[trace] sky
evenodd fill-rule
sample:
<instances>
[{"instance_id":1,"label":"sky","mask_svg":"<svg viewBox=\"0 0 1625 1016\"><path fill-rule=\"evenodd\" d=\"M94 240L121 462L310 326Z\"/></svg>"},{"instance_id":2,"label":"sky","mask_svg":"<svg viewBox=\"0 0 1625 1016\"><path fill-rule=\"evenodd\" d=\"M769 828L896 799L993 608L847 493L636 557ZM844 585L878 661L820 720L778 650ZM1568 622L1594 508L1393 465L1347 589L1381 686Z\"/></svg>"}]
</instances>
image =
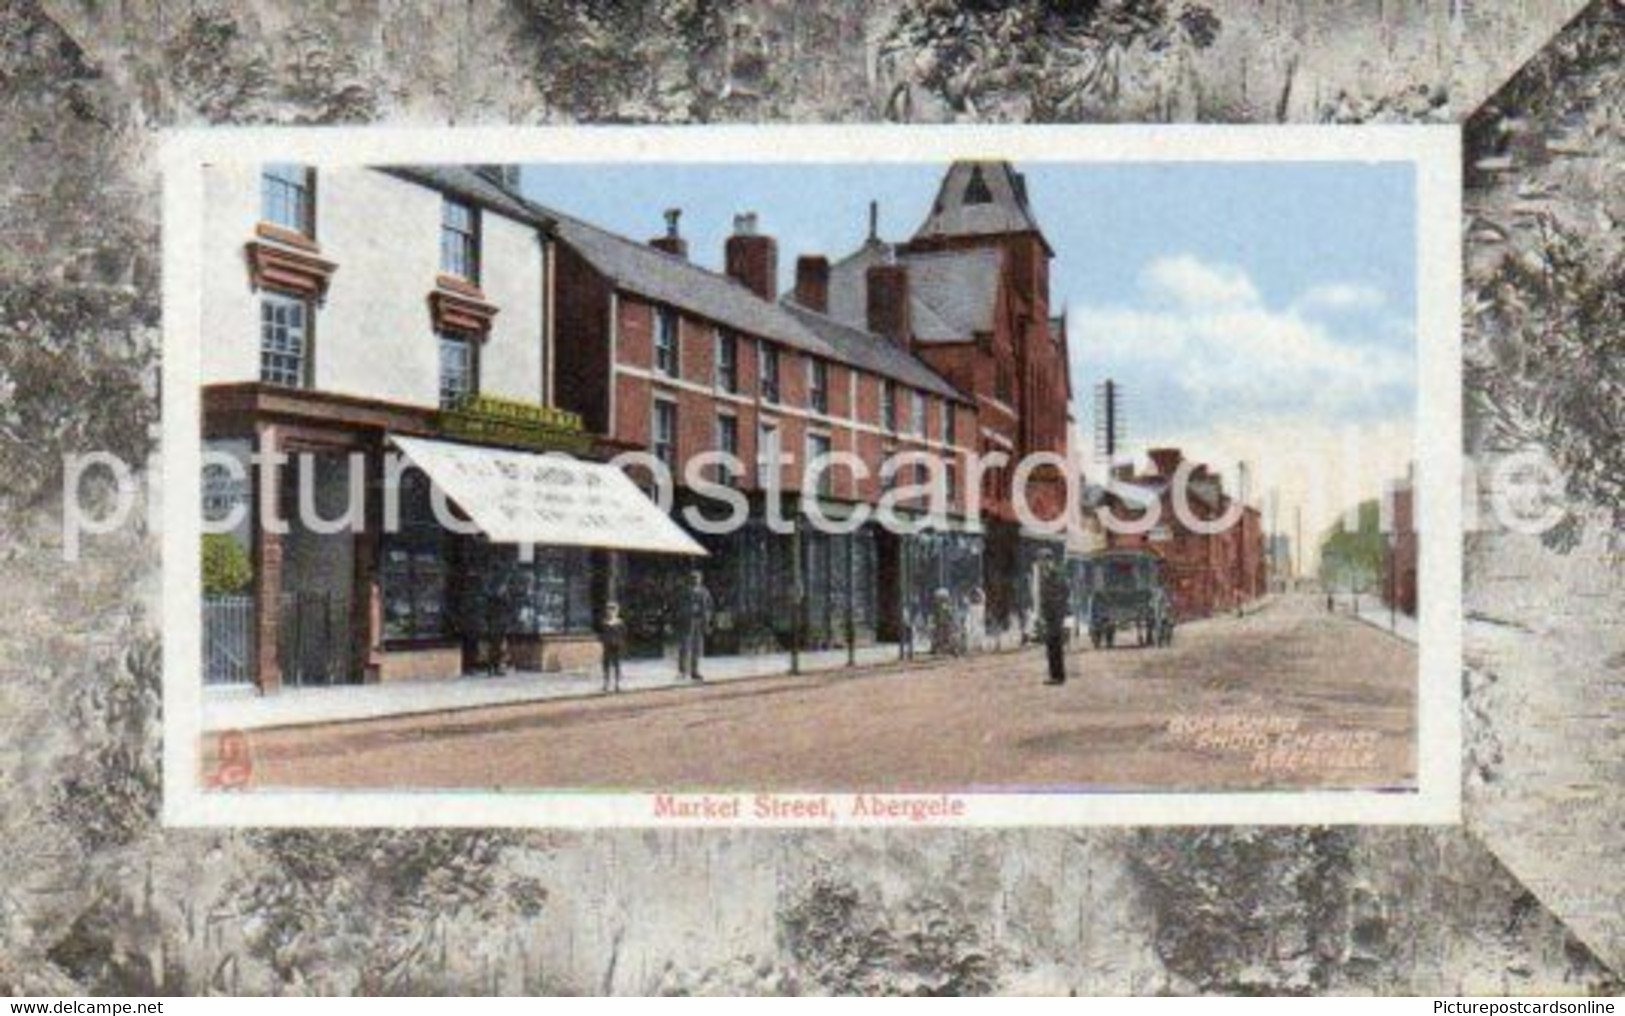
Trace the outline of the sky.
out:
<instances>
[{"instance_id":1,"label":"sky","mask_svg":"<svg viewBox=\"0 0 1625 1016\"><path fill-rule=\"evenodd\" d=\"M1069 313L1075 417L1085 442L1092 444L1092 391L1109 377L1125 389L1128 451L1177 444L1238 482L1237 462L1247 461L1249 497L1291 534L1300 508L1309 537L1336 522L1339 512L1404 474L1413 453L1416 396L1416 226L1413 170L1404 163L1039 163L1021 166L1035 214L1056 255L1051 268L1051 308ZM663 210L678 206L692 261L721 270L723 243L736 213L755 211L759 230L778 239L781 290L790 287L798 254L844 256L867 236L869 201L878 201L882 238L905 240L925 218L945 167L940 164L754 164L531 165L524 170L524 189L536 200L633 238L648 239L664 232Z\"/></svg>"}]
</instances>

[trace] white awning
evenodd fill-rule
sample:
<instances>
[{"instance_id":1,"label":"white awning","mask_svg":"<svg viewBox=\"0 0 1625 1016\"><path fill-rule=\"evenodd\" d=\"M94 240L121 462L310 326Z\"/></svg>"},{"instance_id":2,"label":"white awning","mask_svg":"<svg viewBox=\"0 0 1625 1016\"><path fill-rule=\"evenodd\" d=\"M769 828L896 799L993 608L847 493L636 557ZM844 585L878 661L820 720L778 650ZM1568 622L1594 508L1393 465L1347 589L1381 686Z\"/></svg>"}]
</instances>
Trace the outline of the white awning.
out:
<instances>
[{"instance_id":1,"label":"white awning","mask_svg":"<svg viewBox=\"0 0 1625 1016\"><path fill-rule=\"evenodd\" d=\"M495 543L570 546L643 552L705 556L707 552L643 493L619 467L576 459L559 453L542 454L391 435L391 442L413 463Z\"/></svg>"}]
</instances>

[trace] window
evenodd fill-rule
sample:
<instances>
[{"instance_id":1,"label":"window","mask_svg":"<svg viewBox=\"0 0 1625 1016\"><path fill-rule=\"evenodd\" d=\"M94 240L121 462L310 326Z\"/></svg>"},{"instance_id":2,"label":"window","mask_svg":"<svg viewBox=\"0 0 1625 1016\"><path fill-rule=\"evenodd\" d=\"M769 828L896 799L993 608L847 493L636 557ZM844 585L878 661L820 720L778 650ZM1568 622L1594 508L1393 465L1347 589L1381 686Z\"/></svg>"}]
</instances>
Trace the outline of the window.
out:
<instances>
[{"instance_id":1,"label":"window","mask_svg":"<svg viewBox=\"0 0 1625 1016\"><path fill-rule=\"evenodd\" d=\"M446 630L447 561L448 535L433 514L430 480L414 467L401 474L399 491L400 527L384 534L380 582L386 639L427 639L445 636Z\"/></svg>"},{"instance_id":2,"label":"window","mask_svg":"<svg viewBox=\"0 0 1625 1016\"><path fill-rule=\"evenodd\" d=\"M309 384L309 306L303 299L267 291L261 298L261 380L267 384L298 388L305 387Z\"/></svg>"},{"instance_id":3,"label":"window","mask_svg":"<svg viewBox=\"0 0 1625 1016\"><path fill-rule=\"evenodd\" d=\"M677 420L677 407L675 403L658 399L654 404L653 433L653 453L675 474L676 468Z\"/></svg>"},{"instance_id":4,"label":"window","mask_svg":"<svg viewBox=\"0 0 1625 1016\"><path fill-rule=\"evenodd\" d=\"M911 396L910 433L924 437L926 431L926 404L923 392L913 390Z\"/></svg>"},{"instance_id":5,"label":"window","mask_svg":"<svg viewBox=\"0 0 1625 1016\"><path fill-rule=\"evenodd\" d=\"M761 397L767 401L777 403L780 399L779 370L780 355L777 347L763 342L760 348L759 365Z\"/></svg>"},{"instance_id":6,"label":"window","mask_svg":"<svg viewBox=\"0 0 1625 1016\"><path fill-rule=\"evenodd\" d=\"M958 484L957 473L957 463L948 460L944 465L944 479L945 499L948 507L952 508L956 500Z\"/></svg>"},{"instance_id":7,"label":"window","mask_svg":"<svg viewBox=\"0 0 1625 1016\"><path fill-rule=\"evenodd\" d=\"M816 412L827 413L829 402L829 371L827 361L811 357L808 361L808 382L810 406Z\"/></svg>"},{"instance_id":8,"label":"window","mask_svg":"<svg viewBox=\"0 0 1625 1016\"><path fill-rule=\"evenodd\" d=\"M668 377L679 377L680 371L678 345L678 319L675 311L668 307L657 307L655 313L655 365L657 372Z\"/></svg>"},{"instance_id":9,"label":"window","mask_svg":"<svg viewBox=\"0 0 1625 1016\"><path fill-rule=\"evenodd\" d=\"M739 452L739 438L738 421L735 416L727 414L718 414L716 422L715 446L717 451L730 455L737 459ZM718 482L732 486L737 484L739 480L738 471L726 463L718 463L716 478Z\"/></svg>"},{"instance_id":10,"label":"window","mask_svg":"<svg viewBox=\"0 0 1625 1016\"><path fill-rule=\"evenodd\" d=\"M888 431L896 431L896 388L892 381L883 379L880 383L880 406L881 426Z\"/></svg>"},{"instance_id":11,"label":"window","mask_svg":"<svg viewBox=\"0 0 1625 1016\"><path fill-rule=\"evenodd\" d=\"M956 444L956 408L952 402L944 401L943 406L943 443L952 446Z\"/></svg>"},{"instance_id":12,"label":"window","mask_svg":"<svg viewBox=\"0 0 1625 1016\"><path fill-rule=\"evenodd\" d=\"M477 347L469 336L452 332L443 332L438 335L440 372L440 404L442 408L451 408L478 392Z\"/></svg>"},{"instance_id":13,"label":"window","mask_svg":"<svg viewBox=\"0 0 1625 1016\"><path fill-rule=\"evenodd\" d=\"M811 433L807 435L806 444L807 460L804 469L810 471L817 465L822 465L817 478L816 491L820 496L829 497L833 491L833 465L824 461L831 453L831 439L827 434Z\"/></svg>"},{"instance_id":14,"label":"window","mask_svg":"<svg viewBox=\"0 0 1625 1016\"><path fill-rule=\"evenodd\" d=\"M981 166L975 166L972 171L963 192L963 203L967 205L987 204L993 202L993 197L984 177Z\"/></svg>"},{"instance_id":15,"label":"window","mask_svg":"<svg viewBox=\"0 0 1625 1016\"><path fill-rule=\"evenodd\" d=\"M261 217L263 221L308 237L314 237L314 175L310 168L298 164L275 163L263 166L261 181Z\"/></svg>"},{"instance_id":16,"label":"window","mask_svg":"<svg viewBox=\"0 0 1625 1016\"><path fill-rule=\"evenodd\" d=\"M780 482L779 463L780 458L779 433L777 424L772 422L764 422L759 425L758 436L758 485L762 487L776 486Z\"/></svg>"},{"instance_id":17,"label":"window","mask_svg":"<svg viewBox=\"0 0 1625 1016\"><path fill-rule=\"evenodd\" d=\"M731 333L722 329L717 329L715 333L716 355L716 386L724 392L737 393L739 389L738 362L738 339Z\"/></svg>"},{"instance_id":18,"label":"window","mask_svg":"<svg viewBox=\"0 0 1625 1016\"><path fill-rule=\"evenodd\" d=\"M443 198L441 237L441 271L475 283L479 278L479 220L477 211L473 206L448 198Z\"/></svg>"}]
</instances>

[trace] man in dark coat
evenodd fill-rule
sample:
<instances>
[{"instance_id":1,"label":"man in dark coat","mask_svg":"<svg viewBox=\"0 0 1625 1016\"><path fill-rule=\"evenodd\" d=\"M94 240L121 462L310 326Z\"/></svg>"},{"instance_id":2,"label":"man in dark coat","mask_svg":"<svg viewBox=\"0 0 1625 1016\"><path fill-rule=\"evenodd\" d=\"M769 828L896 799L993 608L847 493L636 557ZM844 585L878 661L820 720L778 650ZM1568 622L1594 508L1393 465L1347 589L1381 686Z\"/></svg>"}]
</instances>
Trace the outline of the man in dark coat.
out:
<instances>
[{"instance_id":1,"label":"man in dark coat","mask_svg":"<svg viewBox=\"0 0 1625 1016\"><path fill-rule=\"evenodd\" d=\"M704 654L704 640L712 622L714 607L713 598L704 585L702 572L696 570L691 573L689 586L679 593L676 616L679 640L679 678L697 682L704 681L700 671L700 662Z\"/></svg>"},{"instance_id":2,"label":"man in dark coat","mask_svg":"<svg viewBox=\"0 0 1625 1016\"><path fill-rule=\"evenodd\" d=\"M1069 611L1070 590L1065 574L1054 551L1050 551L1045 555L1040 578L1040 617L1048 664L1047 685L1063 685L1066 679L1064 654L1066 633L1066 621Z\"/></svg>"}]
</instances>

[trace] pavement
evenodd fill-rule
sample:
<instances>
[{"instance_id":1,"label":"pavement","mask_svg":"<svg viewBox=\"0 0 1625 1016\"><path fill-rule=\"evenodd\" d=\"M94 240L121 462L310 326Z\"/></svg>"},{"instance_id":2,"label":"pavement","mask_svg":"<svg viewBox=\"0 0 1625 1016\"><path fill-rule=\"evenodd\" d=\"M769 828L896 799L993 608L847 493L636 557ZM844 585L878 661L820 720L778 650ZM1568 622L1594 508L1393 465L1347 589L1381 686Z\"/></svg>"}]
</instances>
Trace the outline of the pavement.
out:
<instances>
[{"instance_id":1,"label":"pavement","mask_svg":"<svg viewBox=\"0 0 1625 1016\"><path fill-rule=\"evenodd\" d=\"M539 672L519 671L500 676L471 676L450 680L420 680L373 684L286 688L271 696L261 696L251 685L208 686L203 695L203 730L210 731L268 729L429 714L477 708L604 696L599 672ZM701 672L709 685L790 674L789 653L708 657ZM678 680L673 660L651 659L625 662L620 694L690 688L692 683ZM845 649L802 653L802 672L814 673L845 669L849 660ZM892 642L858 648L856 666L868 668L898 662L898 646Z\"/></svg>"},{"instance_id":2,"label":"pavement","mask_svg":"<svg viewBox=\"0 0 1625 1016\"><path fill-rule=\"evenodd\" d=\"M1400 612L1393 611L1376 596L1361 593L1356 599L1355 616L1362 621L1414 645L1418 644L1418 624L1415 618ZM1337 602L1340 608L1345 607L1347 601L1345 597Z\"/></svg>"},{"instance_id":3,"label":"pavement","mask_svg":"<svg viewBox=\"0 0 1625 1016\"><path fill-rule=\"evenodd\" d=\"M749 682L743 659L729 676L674 694L593 695L251 732L252 787L443 789L709 789L875 791L1230 789L1367 787L1396 789L1415 786L1417 655L1415 647L1344 612L1327 614L1322 597L1283 594L1263 610L1182 625L1169 648L1075 649L1066 656L1071 678L1063 687L1045 686L1043 653L1033 649L846 670L842 652L809 659L809 672ZM214 743L206 738L201 763L208 772ZM771 658L753 661L757 672L772 666Z\"/></svg>"}]
</instances>

